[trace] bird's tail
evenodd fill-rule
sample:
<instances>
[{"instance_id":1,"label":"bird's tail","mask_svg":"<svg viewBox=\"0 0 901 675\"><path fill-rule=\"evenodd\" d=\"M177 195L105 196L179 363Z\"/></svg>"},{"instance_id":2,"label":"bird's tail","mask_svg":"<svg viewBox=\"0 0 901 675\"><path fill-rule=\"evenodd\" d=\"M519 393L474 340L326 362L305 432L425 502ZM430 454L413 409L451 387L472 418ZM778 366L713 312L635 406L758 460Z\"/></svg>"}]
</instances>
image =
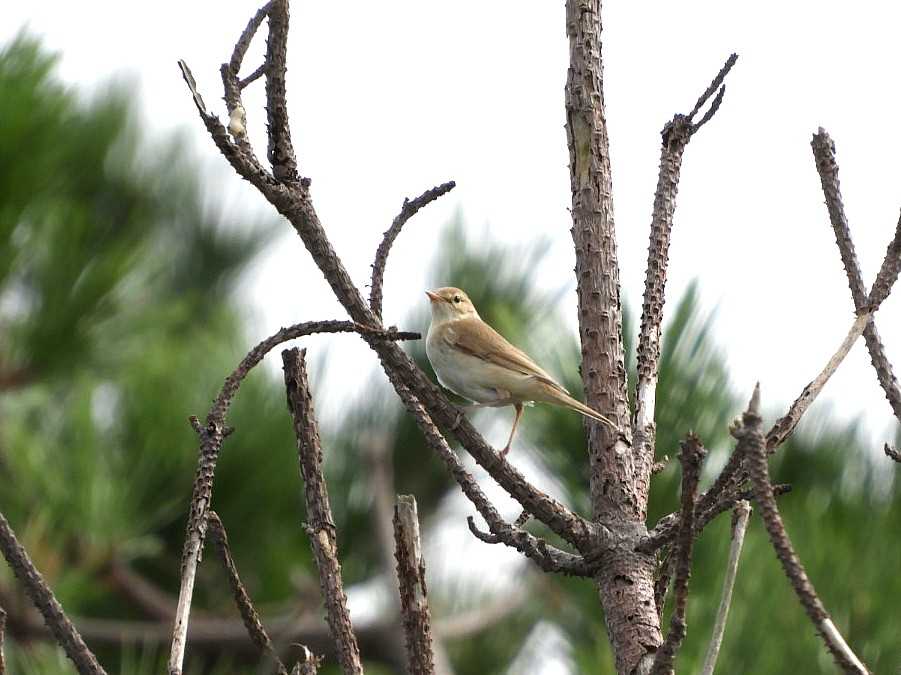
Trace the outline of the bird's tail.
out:
<instances>
[{"instance_id":1,"label":"bird's tail","mask_svg":"<svg viewBox=\"0 0 901 675\"><path fill-rule=\"evenodd\" d=\"M615 430L619 430L619 428L615 423L605 416L561 391L553 390L552 395L555 403L571 409L578 412L587 417L603 422Z\"/></svg>"}]
</instances>

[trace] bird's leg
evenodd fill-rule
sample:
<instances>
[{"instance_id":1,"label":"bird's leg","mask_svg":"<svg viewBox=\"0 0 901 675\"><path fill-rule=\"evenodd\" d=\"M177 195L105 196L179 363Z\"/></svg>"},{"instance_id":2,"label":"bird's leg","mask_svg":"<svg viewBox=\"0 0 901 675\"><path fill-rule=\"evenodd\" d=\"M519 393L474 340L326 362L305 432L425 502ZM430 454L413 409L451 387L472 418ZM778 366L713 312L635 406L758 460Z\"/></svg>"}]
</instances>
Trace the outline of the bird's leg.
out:
<instances>
[{"instance_id":1,"label":"bird's leg","mask_svg":"<svg viewBox=\"0 0 901 675\"><path fill-rule=\"evenodd\" d=\"M500 452L501 457L505 457L510 450L511 445L518 425L523 413L523 403L518 402L514 404L515 410L515 415L513 424L507 444Z\"/></svg>"}]
</instances>

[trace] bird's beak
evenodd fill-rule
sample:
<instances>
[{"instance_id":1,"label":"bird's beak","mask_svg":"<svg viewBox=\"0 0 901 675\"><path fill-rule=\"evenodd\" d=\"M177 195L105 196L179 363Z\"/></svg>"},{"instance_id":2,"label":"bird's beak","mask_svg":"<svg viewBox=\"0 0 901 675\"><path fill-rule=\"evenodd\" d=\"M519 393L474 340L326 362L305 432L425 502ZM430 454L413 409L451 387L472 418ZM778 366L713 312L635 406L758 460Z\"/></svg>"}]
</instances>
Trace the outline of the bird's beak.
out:
<instances>
[{"instance_id":1,"label":"bird's beak","mask_svg":"<svg viewBox=\"0 0 901 675\"><path fill-rule=\"evenodd\" d=\"M428 297L432 303L438 302L442 300L443 300L443 298L437 294L431 291L427 290L425 292Z\"/></svg>"}]
</instances>

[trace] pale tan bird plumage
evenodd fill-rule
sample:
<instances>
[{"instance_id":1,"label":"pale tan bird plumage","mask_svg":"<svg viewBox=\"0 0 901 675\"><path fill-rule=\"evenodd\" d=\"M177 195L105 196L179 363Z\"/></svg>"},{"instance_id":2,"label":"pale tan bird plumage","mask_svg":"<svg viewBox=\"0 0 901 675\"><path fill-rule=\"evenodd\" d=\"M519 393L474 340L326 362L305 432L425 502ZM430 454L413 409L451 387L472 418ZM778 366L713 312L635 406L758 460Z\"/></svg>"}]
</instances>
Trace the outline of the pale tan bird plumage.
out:
<instances>
[{"instance_id":1,"label":"pale tan bird plumage","mask_svg":"<svg viewBox=\"0 0 901 675\"><path fill-rule=\"evenodd\" d=\"M457 394L475 402L477 406L514 406L516 413L508 442L501 455L508 452L521 416L524 402L544 402L563 406L617 428L609 419L570 396L568 392L524 352L513 345L482 320L466 294L458 288L448 287L426 292L432 304L432 320L426 342L427 355L442 385Z\"/></svg>"}]
</instances>

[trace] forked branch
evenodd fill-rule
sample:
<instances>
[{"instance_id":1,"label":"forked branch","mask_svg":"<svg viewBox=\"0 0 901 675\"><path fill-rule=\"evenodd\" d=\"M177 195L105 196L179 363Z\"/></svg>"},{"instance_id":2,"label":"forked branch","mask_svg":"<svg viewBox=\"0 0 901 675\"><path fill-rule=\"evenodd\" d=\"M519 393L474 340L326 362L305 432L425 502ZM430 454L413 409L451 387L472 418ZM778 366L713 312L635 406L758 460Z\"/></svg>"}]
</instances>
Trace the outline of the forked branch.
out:
<instances>
[{"instance_id":1,"label":"forked branch","mask_svg":"<svg viewBox=\"0 0 901 675\"><path fill-rule=\"evenodd\" d=\"M825 130L821 128L813 137L811 144L829 215L848 280L856 312L862 310L868 302L868 294L863 279L852 238L841 195L835 147L834 143ZM864 337L877 378L896 417L901 423L901 390L873 320L864 329Z\"/></svg>"},{"instance_id":2,"label":"forked branch","mask_svg":"<svg viewBox=\"0 0 901 675\"><path fill-rule=\"evenodd\" d=\"M670 243L683 153L691 137L713 116L720 106L725 90L724 79L737 61L737 54L732 54L688 115L676 114L661 132L662 143L657 186L654 199L639 341L637 349L637 380L633 421L634 435L633 444L639 448L644 462L653 463L655 440L655 418L656 392L659 369L660 344ZM706 113L697 124L693 119L714 93L718 92Z\"/></svg>"}]
</instances>

